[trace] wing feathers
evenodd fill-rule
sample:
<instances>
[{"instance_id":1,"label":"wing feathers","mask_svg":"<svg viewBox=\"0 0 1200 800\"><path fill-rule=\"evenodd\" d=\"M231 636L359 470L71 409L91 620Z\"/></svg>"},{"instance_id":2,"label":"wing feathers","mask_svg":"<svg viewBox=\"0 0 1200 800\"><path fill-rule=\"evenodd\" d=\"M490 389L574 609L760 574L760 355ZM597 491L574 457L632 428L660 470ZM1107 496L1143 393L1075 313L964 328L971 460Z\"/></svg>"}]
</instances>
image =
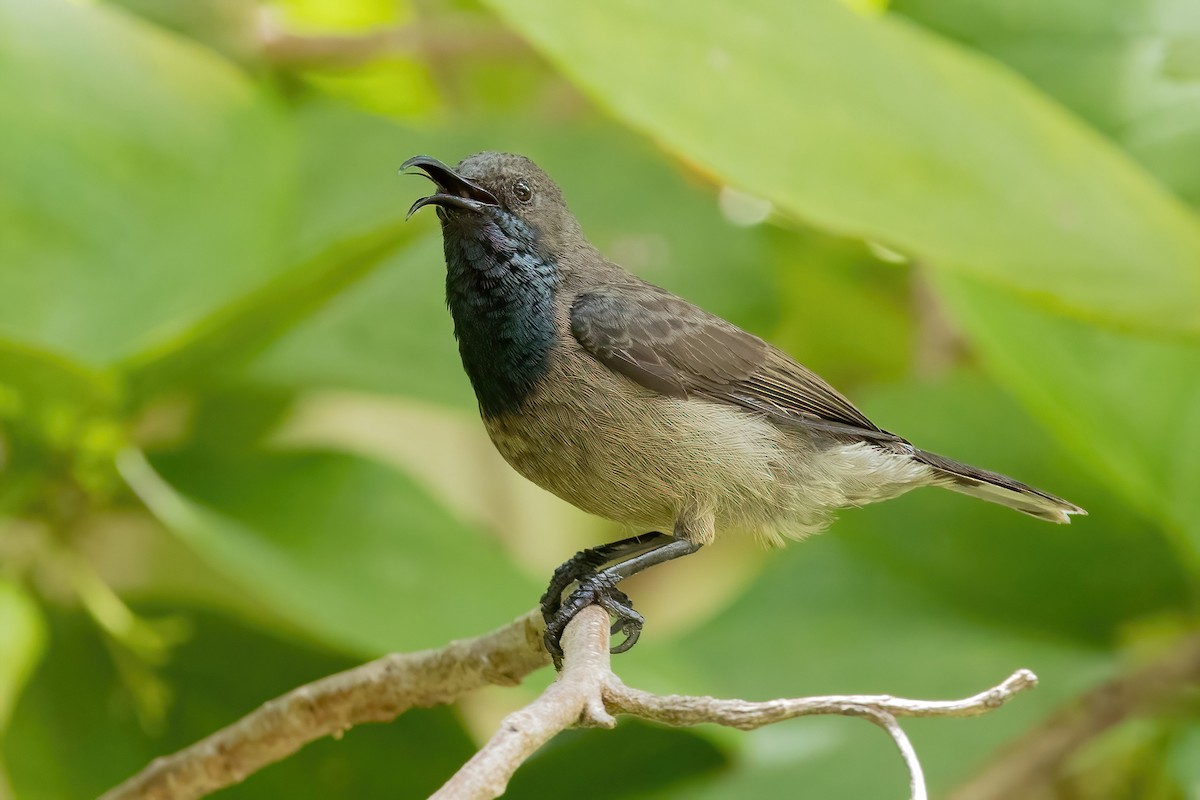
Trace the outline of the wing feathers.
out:
<instances>
[{"instance_id":1,"label":"wing feathers","mask_svg":"<svg viewBox=\"0 0 1200 800\"><path fill-rule=\"evenodd\" d=\"M613 370L654 391L676 397L698 396L747 408L779 420L884 441L904 441L878 428L845 398L816 375L764 341L658 287L640 282L607 286L579 295L570 311L571 331L582 347Z\"/></svg>"}]
</instances>

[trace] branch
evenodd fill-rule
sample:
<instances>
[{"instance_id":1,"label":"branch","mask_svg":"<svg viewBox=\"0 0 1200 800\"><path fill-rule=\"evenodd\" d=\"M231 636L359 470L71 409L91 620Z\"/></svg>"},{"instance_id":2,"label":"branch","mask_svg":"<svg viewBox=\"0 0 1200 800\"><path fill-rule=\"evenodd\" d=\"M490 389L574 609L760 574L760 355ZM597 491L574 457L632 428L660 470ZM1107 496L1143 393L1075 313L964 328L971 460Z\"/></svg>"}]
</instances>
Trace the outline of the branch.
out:
<instances>
[{"instance_id":1,"label":"branch","mask_svg":"<svg viewBox=\"0 0 1200 800\"><path fill-rule=\"evenodd\" d=\"M515 770L544 743L563 730L574 725L614 727L614 714L626 714L677 727L711 723L748 730L801 716L834 715L863 717L885 729L895 742L909 768L912 800L924 800L927 796L920 762L895 717L961 717L981 715L1001 706L1014 695L1036 685L1036 675L1021 669L994 688L959 701L920 701L881 695L853 695L813 697L752 702L699 696L655 695L625 686L610 668L608 614L594 605L581 612L568 626L564 640L564 669L558 680L531 704L504 719L497 734L429 800L489 800L501 796Z\"/></svg>"},{"instance_id":2,"label":"branch","mask_svg":"<svg viewBox=\"0 0 1200 800\"><path fill-rule=\"evenodd\" d=\"M414 706L430 706L451 702L466 693L488 684L517 685L525 675L549 663L541 641L543 625L540 613L533 611L501 628L479 637L453 642L441 649L391 655L305 685L270 701L233 724L172 755L155 759L141 772L103 795L101 800L191 800L239 782L268 765L289 756L311 741L328 736L339 736L358 723L390 721Z\"/></svg>"},{"instance_id":3,"label":"branch","mask_svg":"<svg viewBox=\"0 0 1200 800\"><path fill-rule=\"evenodd\" d=\"M495 798L501 796L515 770L542 745L558 733L575 725L612 728L616 722L606 709L602 692L611 673L610 669L608 613L596 606L583 609L568 625L563 635L564 665L558 679L540 696L526 707L506 717L497 732L430 800L464 800L468 798Z\"/></svg>"},{"instance_id":4,"label":"branch","mask_svg":"<svg viewBox=\"0 0 1200 800\"><path fill-rule=\"evenodd\" d=\"M450 644L446 648L405 655L392 655L304 686L269 702L232 725L175 754L154 760L144 771L104 795L100 800L190 800L237 782L322 736L339 735L357 723L391 720L409 708L450 702L468 691L489 684L512 685L549 661L541 645L542 623L538 612L531 613L485 636ZM961 701L920 701L881 695L826 696L753 702L698 696L656 695L625 686L611 670L609 620L606 612L595 606L585 609L566 627L564 669L555 682L528 706L508 716L491 739L430 800L488 800L501 796L513 774L536 750L560 732L575 725L612 728L618 713L676 726L712 723L748 730L801 716L829 714L862 717L888 731L909 769L912 800L927 798L920 761L896 718L916 716L964 717L987 713L1037 683L1034 674L1022 669L994 688Z\"/></svg>"}]
</instances>

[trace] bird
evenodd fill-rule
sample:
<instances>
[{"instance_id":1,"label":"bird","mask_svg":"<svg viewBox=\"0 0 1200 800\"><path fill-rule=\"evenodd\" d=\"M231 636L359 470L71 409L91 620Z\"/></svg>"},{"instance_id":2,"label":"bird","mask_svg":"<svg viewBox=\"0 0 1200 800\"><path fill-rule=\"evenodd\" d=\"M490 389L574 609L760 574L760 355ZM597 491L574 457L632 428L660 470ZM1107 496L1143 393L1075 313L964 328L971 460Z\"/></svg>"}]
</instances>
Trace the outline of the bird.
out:
<instances>
[{"instance_id":1,"label":"bird","mask_svg":"<svg viewBox=\"0 0 1200 800\"><path fill-rule=\"evenodd\" d=\"M1087 511L1070 502L1006 476L919 449L900 436L879 427L825 381L769 342L614 264L589 242L555 181L529 158L512 153L480 152L451 167L423 154L404 161L401 172L416 168L434 183L436 192L415 200L407 216L433 205L440 221L446 268L446 298L462 363L476 396L483 424L496 449L520 475L579 508L640 533L576 553L554 572L540 605L545 621L544 645L561 669L563 630L577 612L596 603L613 617L614 653L630 649L640 636L645 621L618 584L634 573L695 552L729 530L748 532L773 545L826 529L838 510L891 499L917 487L939 486L1009 507L1043 520L1064 524Z\"/></svg>"}]
</instances>

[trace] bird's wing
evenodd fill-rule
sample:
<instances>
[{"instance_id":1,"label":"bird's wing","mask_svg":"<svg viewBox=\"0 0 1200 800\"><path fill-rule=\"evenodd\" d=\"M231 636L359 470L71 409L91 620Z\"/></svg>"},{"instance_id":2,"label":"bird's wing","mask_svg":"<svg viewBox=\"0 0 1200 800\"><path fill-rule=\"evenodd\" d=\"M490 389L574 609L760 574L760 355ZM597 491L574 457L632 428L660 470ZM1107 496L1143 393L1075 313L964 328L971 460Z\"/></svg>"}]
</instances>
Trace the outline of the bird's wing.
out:
<instances>
[{"instance_id":1,"label":"bird's wing","mask_svg":"<svg viewBox=\"0 0 1200 800\"><path fill-rule=\"evenodd\" d=\"M679 398L696 397L743 407L780 421L873 440L900 441L899 437L881 430L846 399L814 373L759 338L710 313L655 286L641 282L603 286L579 295L571 307L570 318L571 332L582 347L609 368L654 391Z\"/></svg>"}]
</instances>

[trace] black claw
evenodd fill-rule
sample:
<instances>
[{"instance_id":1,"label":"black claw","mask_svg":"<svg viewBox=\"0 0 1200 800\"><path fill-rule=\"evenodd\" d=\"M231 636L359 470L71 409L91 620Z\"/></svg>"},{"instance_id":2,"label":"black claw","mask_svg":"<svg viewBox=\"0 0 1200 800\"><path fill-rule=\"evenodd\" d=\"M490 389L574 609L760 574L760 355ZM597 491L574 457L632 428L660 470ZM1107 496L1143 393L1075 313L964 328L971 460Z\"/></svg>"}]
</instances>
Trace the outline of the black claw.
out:
<instances>
[{"instance_id":1,"label":"black claw","mask_svg":"<svg viewBox=\"0 0 1200 800\"><path fill-rule=\"evenodd\" d=\"M579 551L555 570L547 589L540 601L543 616L548 626L562 607L562 592L573 583L591 575L608 561L607 555L600 548Z\"/></svg>"},{"instance_id":2,"label":"black claw","mask_svg":"<svg viewBox=\"0 0 1200 800\"><path fill-rule=\"evenodd\" d=\"M635 611L627 595L615 587L621 577L606 571L585 577L547 623L544 639L545 646L552 658L557 669L561 669L563 652L561 646L561 638L569 621L583 609L594 604L604 609L616 620L611 629L613 634L624 633L625 639L610 650L614 653L622 653L631 648L639 638L644 622L642 615Z\"/></svg>"},{"instance_id":3,"label":"black claw","mask_svg":"<svg viewBox=\"0 0 1200 800\"><path fill-rule=\"evenodd\" d=\"M544 637L544 643L553 660L556 669L561 669L563 652L561 645L561 638L568 623L584 608L595 603L599 603L601 595L605 590L604 584L608 582L600 577L603 573L590 575L580 580L579 585L558 608L547 622Z\"/></svg>"},{"instance_id":4,"label":"black claw","mask_svg":"<svg viewBox=\"0 0 1200 800\"><path fill-rule=\"evenodd\" d=\"M540 603L545 623L544 644L556 667L561 669L563 653L561 638L569 621L585 607L597 603L615 619L611 631L613 636L624 633L625 639L611 649L611 653L622 653L633 647L639 639L644 623L643 617L635 611L628 596L616 589L616 585L625 578L651 566L694 552L699 545L653 531L598 547L580 551L556 570ZM572 583L579 583L564 603L562 595Z\"/></svg>"},{"instance_id":5,"label":"black claw","mask_svg":"<svg viewBox=\"0 0 1200 800\"><path fill-rule=\"evenodd\" d=\"M644 619L642 615L633 610L632 606L626 606L625 615L619 618L612 628L612 632L614 636L620 633L624 634L624 639L609 649L612 654L624 653L633 647L640 637L644 624Z\"/></svg>"},{"instance_id":6,"label":"black claw","mask_svg":"<svg viewBox=\"0 0 1200 800\"><path fill-rule=\"evenodd\" d=\"M637 642L644 624L644 617L634 610L631 599L622 591L612 588L608 593L608 597L597 602L616 619L610 629L611 636L624 635L624 640L610 648L610 652L615 654L626 652Z\"/></svg>"},{"instance_id":7,"label":"black claw","mask_svg":"<svg viewBox=\"0 0 1200 800\"><path fill-rule=\"evenodd\" d=\"M610 647L610 653L614 654L618 654L626 652L636 644L640 637L642 626L640 622L635 625L626 625L624 628L626 638L618 644Z\"/></svg>"}]
</instances>

